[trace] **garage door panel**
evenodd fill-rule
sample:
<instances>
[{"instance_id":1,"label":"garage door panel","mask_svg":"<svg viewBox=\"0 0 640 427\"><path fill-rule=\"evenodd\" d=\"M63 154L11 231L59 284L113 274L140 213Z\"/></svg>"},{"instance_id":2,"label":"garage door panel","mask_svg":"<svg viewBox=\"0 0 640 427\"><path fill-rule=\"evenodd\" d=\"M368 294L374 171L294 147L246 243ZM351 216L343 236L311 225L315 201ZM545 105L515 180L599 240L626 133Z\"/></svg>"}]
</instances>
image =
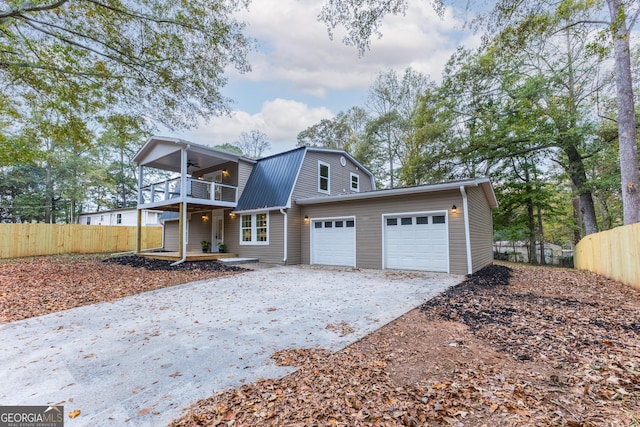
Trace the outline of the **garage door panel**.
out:
<instances>
[{"instance_id":1,"label":"garage door panel","mask_svg":"<svg viewBox=\"0 0 640 427\"><path fill-rule=\"evenodd\" d=\"M312 221L311 232L311 264L318 264L344 266L355 266L355 222L349 218L341 218L339 219L332 219L316 220Z\"/></svg>"},{"instance_id":2,"label":"garage door panel","mask_svg":"<svg viewBox=\"0 0 640 427\"><path fill-rule=\"evenodd\" d=\"M400 214L384 218L384 230L385 268L425 270L446 272L449 270L448 259L448 228L445 215L437 214Z\"/></svg>"}]
</instances>

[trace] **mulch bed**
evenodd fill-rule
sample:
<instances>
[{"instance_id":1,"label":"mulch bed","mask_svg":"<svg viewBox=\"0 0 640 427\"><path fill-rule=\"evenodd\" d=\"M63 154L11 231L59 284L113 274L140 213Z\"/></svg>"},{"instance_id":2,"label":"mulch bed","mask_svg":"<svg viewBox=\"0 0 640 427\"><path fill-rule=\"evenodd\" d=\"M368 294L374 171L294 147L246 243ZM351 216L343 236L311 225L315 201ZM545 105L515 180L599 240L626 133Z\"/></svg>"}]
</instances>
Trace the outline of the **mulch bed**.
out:
<instances>
[{"instance_id":1,"label":"mulch bed","mask_svg":"<svg viewBox=\"0 0 640 427\"><path fill-rule=\"evenodd\" d=\"M172 267L170 261L149 259L143 257L129 256L106 258L98 256L45 256L37 257L0 261L0 323L9 322L85 305L113 300L147 291L183 283L235 274L244 270L239 267L226 265L216 261L188 262Z\"/></svg>"}]
</instances>

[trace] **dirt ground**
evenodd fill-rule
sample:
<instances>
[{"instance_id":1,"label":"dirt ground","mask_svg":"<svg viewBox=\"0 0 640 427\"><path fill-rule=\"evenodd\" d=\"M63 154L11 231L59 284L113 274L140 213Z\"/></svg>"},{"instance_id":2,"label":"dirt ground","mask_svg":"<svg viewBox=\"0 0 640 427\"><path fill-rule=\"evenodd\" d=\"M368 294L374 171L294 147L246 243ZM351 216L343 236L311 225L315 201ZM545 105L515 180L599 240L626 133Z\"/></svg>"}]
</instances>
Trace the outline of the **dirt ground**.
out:
<instances>
[{"instance_id":1,"label":"dirt ground","mask_svg":"<svg viewBox=\"0 0 640 427\"><path fill-rule=\"evenodd\" d=\"M424 426L640 426L640 292L594 274L570 270L496 264L336 354L319 349L291 349L272 355L276 364L299 367L297 371L281 379L264 379L196 402L173 426ZM187 265L178 270L157 270L159 264L131 266L124 260L110 264L96 257L42 257L0 262L0 323L12 321L185 282L234 273L214 264L203 271Z\"/></svg>"}]
</instances>

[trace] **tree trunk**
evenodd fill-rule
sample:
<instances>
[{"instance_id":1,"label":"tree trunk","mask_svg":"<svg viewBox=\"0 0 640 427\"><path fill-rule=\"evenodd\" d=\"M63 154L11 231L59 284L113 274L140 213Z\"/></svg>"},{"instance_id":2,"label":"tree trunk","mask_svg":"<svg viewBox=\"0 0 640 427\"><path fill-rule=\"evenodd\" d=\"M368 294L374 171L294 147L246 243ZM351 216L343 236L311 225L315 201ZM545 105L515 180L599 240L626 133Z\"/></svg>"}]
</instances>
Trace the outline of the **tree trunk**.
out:
<instances>
[{"instance_id":1,"label":"tree trunk","mask_svg":"<svg viewBox=\"0 0 640 427\"><path fill-rule=\"evenodd\" d=\"M598 232L598 223L592 194L586 185L587 179L584 165L582 157L574 144L568 144L564 149L568 159L569 174L572 182L578 194L580 202L580 212L586 236Z\"/></svg>"},{"instance_id":2,"label":"tree trunk","mask_svg":"<svg viewBox=\"0 0 640 427\"><path fill-rule=\"evenodd\" d=\"M546 265L545 252L545 244L543 224L541 209L538 206L537 210L538 230L538 234L540 245L539 251L540 257L540 265Z\"/></svg>"},{"instance_id":3,"label":"tree trunk","mask_svg":"<svg viewBox=\"0 0 640 427\"><path fill-rule=\"evenodd\" d=\"M618 111L618 123L619 157L621 174L624 225L640 222L640 177L637 148L636 133L636 126L629 45L629 29L626 22L626 16L620 0L607 0L612 23L611 28L614 47L615 71Z\"/></svg>"},{"instance_id":4,"label":"tree trunk","mask_svg":"<svg viewBox=\"0 0 640 427\"><path fill-rule=\"evenodd\" d=\"M528 251L529 257L529 262L532 266L537 264L536 243L536 230L533 199L527 198L526 202L527 208L528 223L529 235L529 247Z\"/></svg>"}]
</instances>

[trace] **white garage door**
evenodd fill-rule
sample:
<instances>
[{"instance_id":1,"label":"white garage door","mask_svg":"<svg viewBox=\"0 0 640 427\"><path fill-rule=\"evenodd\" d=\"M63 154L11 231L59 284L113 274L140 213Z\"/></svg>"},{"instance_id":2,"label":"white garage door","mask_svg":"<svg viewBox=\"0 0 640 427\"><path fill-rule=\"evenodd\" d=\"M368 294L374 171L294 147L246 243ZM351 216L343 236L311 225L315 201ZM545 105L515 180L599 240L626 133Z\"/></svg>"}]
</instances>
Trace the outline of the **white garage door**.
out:
<instances>
[{"instance_id":1,"label":"white garage door","mask_svg":"<svg viewBox=\"0 0 640 427\"><path fill-rule=\"evenodd\" d=\"M384 237L384 267L391 269L404 269L443 272L449 272L449 258L447 217L444 213L387 215L383 217Z\"/></svg>"},{"instance_id":2,"label":"white garage door","mask_svg":"<svg viewBox=\"0 0 640 427\"><path fill-rule=\"evenodd\" d=\"M311 225L311 264L318 264L342 266L355 266L355 220L352 218L336 218L332 219L324 219L312 220Z\"/></svg>"}]
</instances>

